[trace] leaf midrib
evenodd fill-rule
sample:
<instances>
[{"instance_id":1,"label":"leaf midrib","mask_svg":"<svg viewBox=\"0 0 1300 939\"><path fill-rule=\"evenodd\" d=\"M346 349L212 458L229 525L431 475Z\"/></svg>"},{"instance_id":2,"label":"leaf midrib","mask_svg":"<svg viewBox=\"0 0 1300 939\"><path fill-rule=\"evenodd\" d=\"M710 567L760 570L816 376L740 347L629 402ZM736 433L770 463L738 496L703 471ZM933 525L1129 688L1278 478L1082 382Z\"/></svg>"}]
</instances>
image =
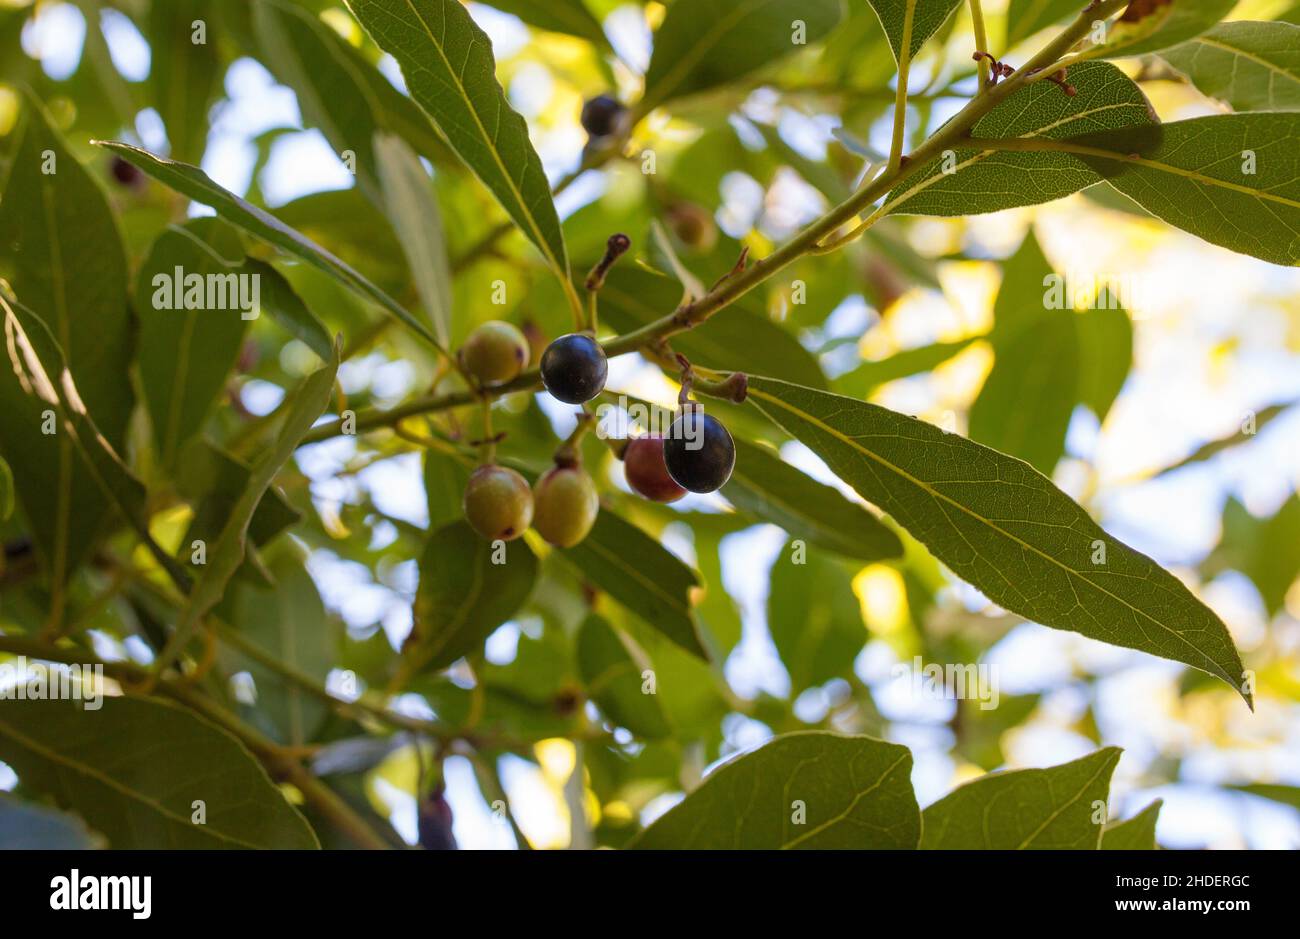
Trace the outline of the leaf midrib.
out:
<instances>
[{"instance_id":1,"label":"leaf midrib","mask_svg":"<svg viewBox=\"0 0 1300 939\"><path fill-rule=\"evenodd\" d=\"M453 68L441 44L436 40L428 23L421 15L413 0L403 0L406 5L424 30L431 44L436 50L466 105L483 140L488 143L488 151L516 201L549 265L562 276L563 283L568 284L568 265L561 265L542 231L522 193L502 161L494 140L487 132L460 77ZM508 107L503 99L502 106Z\"/></svg>"},{"instance_id":2,"label":"leaf midrib","mask_svg":"<svg viewBox=\"0 0 1300 939\"><path fill-rule=\"evenodd\" d=\"M849 436L826 424L807 412L799 410L776 397L755 388L751 384L749 394L768 401L810 423L868 457L925 492L933 499L948 503L982 524L1059 568L1068 575L1097 590L1150 621L1186 645L1211 666L1214 674L1222 677L1236 688L1236 681L1205 653L1176 631L1149 614L1067 566L1060 561L980 515L889 461L868 449Z\"/></svg>"}]
</instances>

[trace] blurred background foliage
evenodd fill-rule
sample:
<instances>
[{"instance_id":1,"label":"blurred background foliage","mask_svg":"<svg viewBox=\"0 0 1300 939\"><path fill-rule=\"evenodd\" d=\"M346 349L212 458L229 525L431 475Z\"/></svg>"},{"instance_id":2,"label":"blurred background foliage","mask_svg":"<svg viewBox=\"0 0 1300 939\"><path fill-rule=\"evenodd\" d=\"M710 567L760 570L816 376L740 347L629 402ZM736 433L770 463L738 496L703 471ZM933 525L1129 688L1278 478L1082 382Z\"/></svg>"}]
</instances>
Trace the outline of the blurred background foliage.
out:
<instances>
[{"instance_id":1,"label":"blurred background foliage","mask_svg":"<svg viewBox=\"0 0 1300 939\"><path fill-rule=\"evenodd\" d=\"M658 507L628 494L619 463L594 439L584 453L607 507L699 572L694 604L713 665L686 654L624 604L592 592L581 565L544 553L529 601L488 639L485 654L413 680L396 704L404 714L434 718L467 739L433 745L331 712L248 653L263 650L343 695L385 687L407 631L429 533L457 517L464 470L444 453L387 431L307 446L277 479L283 499L262 508L261 570L244 570L220 608L244 643L223 646L212 677L216 690L275 741L314 748L316 769L350 802L410 843L431 830L444 797L461 846L514 846L518 834L491 807L506 792L518 829L536 846L619 845L723 757L779 733L813 727L877 735L912 747L921 804L990 769L1057 764L1107 744L1125 747L1111 795L1116 818L1163 797L1158 837L1165 846L1296 847L1300 836L1300 592L1300 276L1178 234L1103 186L1046 206L969 218L887 218L846 251L799 261L688 337L708 365L784 374L918 416L1030 460L1120 537L1179 573L1227 623L1258 683L1253 717L1227 686L1176 664L1019 621L954 579L907 535L901 560L870 563L811 544L806 566L787 563L799 533L763 523L739 491ZM123 139L191 163L337 254L411 309L427 309L397 232L337 153L370 145L364 126L388 129L428 161L451 272L452 346L488 318L528 326L537 346L567 330L570 315L560 288L484 187L472 178L399 89L402 76L338 2L301 0L278 20L295 58L257 16L262 0L0 0L0 134L10 140L30 87L73 152L107 188L136 280L169 224L237 240L231 251L268 261L327 330L346 337L339 389L350 409L393 406L444 381L431 351L321 272L248 243L167 188L121 172L90 139ZM468 6L493 41L499 77L553 180L574 271L587 270L613 231L628 232L643 263L617 268L603 297L602 321L621 332L669 311L681 297L664 244L706 285L728 271L743 247L761 257L849 193L888 138L894 64L875 13L857 0L825 39L739 80L679 98L639 123L621 154L578 176L587 140L577 121L584 100L605 92L636 101L663 3L502 0ZM205 418L213 453L190 454L174 472L137 414L125 447L151 490L153 535L173 549L224 512L208 495L234 492L282 399L316 364L310 345L268 315L228 349L209 349L221 401ZM69 579L66 621L104 656L146 659L171 611L153 589L157 571L123 531ZM918 143L975 91L965 5L913 66L909 139ZM1101 283L1130 285L1125 308L1081 314L1078 340L1010 331L1018 294L1037 302L1043 275L1055 271L1086 287L1076 306L1090 306ZM573 416L541 396L522 394L496 408L510 458L543 467ZM991 663L999 670L1001 705L915 699L905 673L918 655L925 663ZM0 524L10 554L0 601L0 629L38 633L50 604L49 587L23 573L21 517ZM1122 61L1164 120L1223 111L1158 58ZM718 405L717 413L790 464L855 498L812 454L748 410ZM609 388L670 407L677 387L650 364L631 356L612 363ZM987 0L992 45L1014 63L1037 47L1031 35L1006 48L1006 2ZM1244 0L1230 18L1300 21L1300 3ZM448 413L421 432L455 439L474 413ZM321 106L356 107L355 126L330 127ZM659 694L639 695L639 672L653 666ZM206 21L207 44L188 42L193 20ZM0 788L22 784L0 764Z\"/></svg>"}]
</instances>

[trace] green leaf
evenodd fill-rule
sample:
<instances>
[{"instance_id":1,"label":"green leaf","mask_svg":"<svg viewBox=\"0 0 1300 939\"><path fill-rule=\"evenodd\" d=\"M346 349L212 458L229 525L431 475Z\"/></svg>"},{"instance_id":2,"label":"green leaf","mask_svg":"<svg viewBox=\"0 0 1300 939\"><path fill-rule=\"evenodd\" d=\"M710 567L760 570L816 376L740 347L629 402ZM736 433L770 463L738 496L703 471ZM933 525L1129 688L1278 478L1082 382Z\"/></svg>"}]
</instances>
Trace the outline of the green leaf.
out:
<instances>
[{"instance_id":1,"label":"green leaf","mask_svg":"<svg viewBox=\"0 0 1300 939\"><path fill-rule=\"evenodd\" d=\"M1160 470L1155 476L1161 476L1194 464L1208 460L1234 447L1252 440L1258 432L1288 410L1300 403L1300 401L1292 401L1268 406L1251 415L1249 424L1244 420L1241 426L1229 435L1207 442L1179 461Z\"/></svg>"},{"instance_id":2,"label":"green leaf","mask_svg":"<svg viewBox=\"0 0 1300 939\"><path fill-rule=\"evenodd\" d=\"M562 553L580 575L683 649L703 659L709 658L701 642L689 592L700 584L695 573L658 542L636 526L609 511L601 511L592 530L584 541Z\"/></svg>"},{"instance_id":3,"label":"green leaf","mask_svg":"<svg viewBox=\"0 0 1300 939\"><path fill-rule=\"evenodd\" d=\"M910 780L912 757L908 748L865 736L841 736L824 732L801 732L776 737L758 749L727 762L709 774L701 785L631 841L630 849L908 849L917 847L922 822Z\"/></svg>"},{"instance_id":4,"label":"green leaf","mask_svg":"<svg viewBox=\"0 0 1300 939\"><path fill-rule=\"evenodd\" d=\"M60 806L77 812L116 849L319 848L315 834L237 738L181 708L158 700L129 697L104 697L99 711L83 710L78 701L10 701L0 711L0 757L14 768L25 786L53 797ZM202 825L192 822L195 800L205 803L206 819Z\"/></svg>"},{"instance_id":5,"label":"green leaf","mask_svg":"<svg viewBox=\"0 0 1300 939\"><path fill-rule=\"evenodd\" d=\"M1020 206L1045 203L1071 194L1101 181L1104 174L1066 153L978 150L957 146L899 184L888 196L881 213L951 216L979 214ZM1070 69L1069 80L1078 93L1070 97L1052 82L1040 81L1023 88L998 105L974 124L969 136L981 139L1025 138L1052 141L1105 130L1151 124L1157 119L1140 87L1110 63L1084 63Z\"/></svg>"},{"instance_id":6,"label":"green leaf","mask_svg":"<svg viewBox=\"0 0 1300 939\"><path fill-rule=\"evenodd\" d=\"M78 817L42 806L17 800L5 795L0 795L0 850L87 850L99 847L97 838Z\"/></svg>"},{"instance_id":7,"label":"green leaf","mask_svg":"<svg viewBox=\"0 0 1300 939\"><path fill-rule=\"evenodd\" d=\"M1259 591L1269 617L1273 617L1284 608L1287 593L1300 575L1300 558L1295 547L1300 544L1300 495L1292 493L1273 516L1262 520L1253 515L1235 498L1230 498L1224 507L1222 540L1204 564L1206 575L1213 576L1229 568L1239 571L1249 577Z\"/></svg>"},{"instance_id":8,"label":"green leaf","mask_svg":"<svg viewBox=\"0 0 1300 939\"><path fill-rule=\"evenodd\" d=\"M358 186L375 205L382 205L377 156L372 145L378 125L380 106L361 74L374 68L355 55L355 51L316 16L294 4L273 0L257 0L253 6L253 24L262 59L278 80L294 90L306 125L318 127L336 154L352 153Z\"/></svg>"},{"instance_id":9,"label":"green leaf","mask_svg":"<svg viewBox=\"0 0 1300 939\"><path fill-rule=\"evenodd\" d=\"M14 294L49 329L51 344L37 351L42 363L53 369L53 356L63 361L49 376L59 379L64 365L98 431L110 446L121 451L133 403L129 374L132 351L127 265L116 220L99 185L68 151L37 101L29 97L10 145L11 162L0 202L0 277L7 278ZM95 537L111 514L111 504L77 456L75 442L65 433L47 434L42 431L51 395L30 395L6 357L0 372L0 445L13 473L18 500L37 549L54 582L61 584L95 546Z\"/></svg>"},{"instance_id":10,"label":"green leaf","mask_svg":"<svg viewBox=\"0 0 1300 939\"><path fill-rule=\"evenodd\" d=\"M854 660L869 638L859 602L853 591L851 573L837 560L814 551L795 562L794 545L788 542L779 553L771 570L767 610L768 630L790 677L792 699L806 690L852 672Z\"/></svg>"},{"instance_id":11,"label":"green leaf","mask_svg":"<svg viewBox=\"0 0 1300 939\"><path fill-rule=\"evenodd\" d=\"M1139 813L1130 819L1106 825L1103 830L1100 848L1104 850L1157 850L1156 827L1159 813L1163 803L1161 799L1156 799Z\"/></svg>"},{"instance_id":12,"label":"green leaf","mask_svg":"<svg viewBox=\"0 0 1300 939\"><path fill-rule=\"evenodd\" d=\"M881 23L887 36L896 61L902 62L905 46L908 59L914 58L924 44L941 29L963 0L869 0Z\"/></svg>"},{"instance_id":13,"label":"green leaf","mask_svg":"<svg viewBox=\"0 0 1300 939\"><path fill-rule=\"evenodd\" d=\"M778 454L763 446L737 438L735 442L737 452L736 467L722 494L736 506L764 520L784 528L793 538L804 539L818 546L854 559L870 562L902 555L902 545L897 536L866 508L847 499L836 490L815 480L782 460Z\"/></svg>"},{"instance_id":14,"label":"green leaf","mask_svg":"<svg viewBox=\"0 0 1300 939\"><path fill-rule=\"evenodd\" d=\"M1100 421L1104 421L1126 382L1133 360L1133 325L1128 312L1121 308L1111 292L1107 289L1100 292L1092 308L1084 312L1075 319L1080 346L1079 355L1083 367L1080 376L1080 401L1091 409Z\"/></svg>"},{"instance_id":15,"label":"green leaf","mask_svg":"<svg viewBox=\"0 0 1300 939\"><path fill-rule=\"evenodd\" d=\"M206 218L166 229L154 243L138 274L135 298L140 333L138 363L144 399L151 418L159 460L170 467L183 445L200 431L214 403L221 394L240 351L248 323L239 305L250 282L239 268L244 253L236 231L218 219Z\"/></svg>"},{"instance_id":16,"label":"green leaf","mask_svg":"<svg viewBox=\"0 0 1300 939\"><path fill-rule=\"evenodd\" d=\"M1300 113L1250 113L1212 116L1064 142L1044 141L1060 153L1073 153L1120 191L1160 218L1211 243L1281 265L1291 266L1300 262L1300 150L1290 144L1300 135Z\"/></svg>"},{"instance_id":17,"label":"green leaf","mask_svg":"<svg viewBox=\"0 0 1300 939\"><path fill-rule=\"evenodd\" d=\"M1006 46L1010 47L1053 24L1078 15L1084 8L1075 0L1011 0L1007 14L1008 33Z\"/></svg>"},{"instance_id":18,"label":"green leaf","mask_svg":"<svg viewBox=\"0 0 1300 939\"><path fill-rule=\"evenodd\" d=\"M1230 789L1248 794L1300 809L1300 787L1274 784L1249 784L1229 787Z\"/></svg>"},{"instance_id":19,"label":"green leaf","mask_svg":"<svg viewBox=\"0 0 1300 939\"><path fill-rule=\"evenodd\" d=\"M735 80L798 50L793 23L803 21L805 42L812 43L827 35L839 22L843 12L840 0L694 0L671 5L657 32L639 112L643 114L673 98L708 90Z\"/></svg>"},{"instance_id":20,"label":"green leaf","mask_svg":"<svg viewBox=\"0 0 1300 939\"><path fill-rule=\"evenodd\" d=\"M414 609L414 626L411 634L413 671L443 668L479 648L495 629L515 615L531 594L537 575L537 560L523 539L512 542L504 547L505 563L494 563L495 546L474 533L465 521L456 521L437 530L430 538L420 559L420 578Z\"/></svg>"},{"instance_id":21,"label":"green leaf","mask_svg":"<svg viewBox=\"0 0 1300 939\"><path fill-rule=\"evenodd\" d=\"M964 351L981 337L973 336L958 341L938 343L901 351L880 360L865 361L851 371L837 377L833 382L834 389L837 393L856 398L865 398L878 387L892 381L931 371Z\"/></svg>"},{"instance_id":22,"label":"green leaf","mask_svg":"<svg viewBox=\"0 0 1300 939\"><path fill-rule=\"evenodd\" d=\"M1050 768L1009 771L986 775L962 786L924 810L921 848L951 850L1098 849L1102 834L1102 824L1093 820L1100 804L1103 818L1112 774L1122 752L1117 748L1105 748L1078 760Z\"/></svg>"},{"instance_id":23,"label":"green leaf","mask_svg":"<svg viewBox=\"0 0 1300 939\"><path fill-rule=\"evenodd\" d=\"M1135 56L1167 49L1205 32L1231 12L1239 0L1153 0L1153 2L1133 2L1117 20L1111 22L1106 31L1104 43L1084 48L1078 55L1087 58L1105 57L1110 58Z\"/></svg>"},{"instance_id":24,"label":"green leaf","mask_svg":"<svg viewBox=\"0 0 1300 939\"><path fill-rule=\"evenodd\" d=\"M610 721L642 738L657 739L669 736L672 732L656 694L643 693L642 672L651 666L643 651L637 650L643 664L634 659L626 643L631 641L613 629L605 619L593 614L583 622L577 637L577 661L581 677L589 695Z\"/></svg>"},{"instance_id":25,"label":"green leaf","mask_svg":"<svg viewBox=\"0 0 1300 939\"><path fill-rule=\"evenodd\" d=\"M926 423L874 405L765 378L750 377L748 400L824 459L833 472L918 538L938 559L1002 607L1039 623L1189 664L1240 688L1243 669L1227 627L1176 578L1096 526L1087 512L1028 465Z\"/></svg>"},{"instance_id":26,"label":"green leaf","mask_svg":"<svg viewBox=\"0 0 1300 939\"><path fill-rule=\"evenodd\" d=\"M163 120L173 159L196 163L203 158L208 130L208 106L219 88L220 67L218 37L207 34L211 27L209 5L202 0L171 0L149 5L147 32L151 57L150 76L154 106ZM195 43L195 22L204 22L204 42Z\"/></svg>"},{"instance_id":27,"label":"green leaf","mask_svg":"<svg viewBox=\"0 0 1300 939\"><path fill-rule=\"evenodd\" d=\"M350 9L379 46L394 57L401 67L411 96L433 118L462 159L490 189L526 236L536 245L568 291L572 292L562 231L542 164L530 141L525 120L510 107L496 77L491 42L458 0L348 0Z\"/></svg>"},{"instance_id":28,"label":"green leaf","mask_svg":"<svg viewBox=\"0 0 1300 939\"><path fill-rule=\"evenodd\" d=\"M223 218L258 238L312 265L383 308L436 347L436 339L427 326L353 268L266 212L217 185L198 167L159 158L141 149L123 143L99 141L99 145L118 154L148 174L199 203L210 206Z\"/></svg>"},{"instance_id":29,"label":"green leaf","mask_svg":"<svg viewBox=\"0 0 1300 939\"><path fill-rule=\"evenodd\" d=\"M528 25L539 29L571 35L590 42L603 49L609 48L609 42L600 23L582 0L487 0L487 5L516 16Z\"/></svg>"},{"instance_id":30,"label":"green leaf","mask_svg":"<svg viewBox=\"0 0 1300 939\"><path fill-rule=\"evenodd\" d=\"M269 587L240 582L229 592L221 609L225 619L247 641L297 674L307 676L323 686L336 657L337 631L333 628L314 582L295 549L278 551L266 563L275 583ZM247 670L256 685L256 706L248 709L248 719L267 730L275 740L299 746L315 739L315 732L329 712L329 705L255 659L222 646L221 657L230 674Z\"/></svg>"},{"instance_id":31,"label":"green leaf","mask_svg":"<svg viewBox=\"0 0 1300 939\"><path fill-rule=\"evenodd\" d=\"M436 530L451 522L463 517L463 496L471 471L459 460L449 454L427 449L424 454L424 470L423 477L428 508L430 531Z\"/></svg>"},{"instance_id":32,"label":"green leaf","mask_svg":"<svg viewBox=\"0 0 1300 939\"><path fill-rule=\"evenodd\" d=\"M1231 22L1220 24L1201 36L1163 52L1160 56L1189 78L1200 91L1209 96L1224 101L1237 111L1268 110L1300 110L1300 26L1274 22Z\"/></svg>"},{"instance_id":33,"label":"green leaf","mask_svg":"<svg viewBox=\"0 0 1300 939\"><path fill-rule=\"evenodd\" d=\"M1076 404L1080 377L1079 344L1075 313L1070 310L1049 311L1005 341L995 343L995 364L969 412L969 437L996 450L1019 457L1049 477L1063 453L1069 424Z\"/></svg>"},{"instance_id":34,"label":"green leaf","mask_svg":"<svg viewBox=\"0 0 1300 939\"><path fill-rule=\"evenodd\" d=\"M222 528L250 482L251 469L242 461L205 438L193 438L180 453L175 472L175 482L178 493L193 507L193 517L180 546L182 554L188 556L194 540L199 539L211 544L219 537ZM287 502L275 487L267 489L250 522L248 536L254 545L261 546L302 518Z\"/></svg>"},{"instance_id":35,"label":"green leaf","mask_svg":"<svg viewBox=\"0 0 1300 939\"><path fill-rule=\"evenodd\" d=\"M261 310L266 313L292 336L305 344L324 361L328 361L333 353L333 341L327 329L297 293L287 279L270 264L255 258L246 258L241 272L259 277Z\"/></svg>"},{"instance_id":36,"label":"green leaf","mask_svg":"<svg viewBox=\"0 0 1300 939\"><path fill-rule=\"evenodd\" d=\"M448 346L452 320L452 278L441 216L429 177L414 152L398 137L381 133L374 142L384 206L408 261L419 297L432 322L434 334L444 347Z\"/></svg>"},{"instance_id":37,"label":"green leaf","mask_svg":"<svg viewBox=\"0 0 1300 939\"><path fill-rule=\"evenodd\" d=\"M673 348L697 364L720 370L744 369L769 374L812 387L824 388L828 385L815 356L803 347L795 336L769 318L742 305L733 305L692 330L673 337ZM629 266L612 270L600 292L601 319L624 334L673 312L682 298L681 286L672 279L644 269Z\"/></svg>"},{"instance_id":38,"label":"green leaf","mask_svg":"<svg viewBox=\"0 0 1300 939\"><path fill-rule=\"evenodd\" d=\"M325 409L332 395L339 362L340 346L336 345L335 353L326 365L309 376L293 391L277 436L252 467L248 484L230 511L214 544L208 546L206 563L189 597L187 606L158 662L159 668L166 667L185 646L197 625L221 599L231 578L244 562L252 518L276 474L289 460L302 438Z\"/></svg>"}]
</instances>

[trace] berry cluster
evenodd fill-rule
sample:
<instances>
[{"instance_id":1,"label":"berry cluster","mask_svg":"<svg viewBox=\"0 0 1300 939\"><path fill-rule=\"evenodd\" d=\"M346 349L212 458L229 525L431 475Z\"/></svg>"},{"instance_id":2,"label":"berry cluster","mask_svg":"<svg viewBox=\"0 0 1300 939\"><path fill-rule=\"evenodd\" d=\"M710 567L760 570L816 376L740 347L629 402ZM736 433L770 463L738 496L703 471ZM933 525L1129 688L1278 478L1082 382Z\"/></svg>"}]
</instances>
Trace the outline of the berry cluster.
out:
<instances>
[{"instance_id":1,"label":"berry cluster","mask_svg":"<svg viewBox=\"0 0 1300 939\"><path fill-rule=\"evenodd\" d=\"M530 526L552 545L568 548L579 544L593 528L599 511L599 498L594 482L581 466L577 445L593 418L584 412L574 435L556 452L555 465L531 486L519 472L491 461L493 439L484 441L489 457L470 477L463 497L466 520L484 539L509 541L521 536ZM689 397L693 379L689 362L679 356L683 369L679 412L667 435L638 437L626 441L621 452L630 489L652 501L671 504L689 493L715 492L729 480L735 463L735 444L725 426ZM585 285L593 295L593 312L588 328L556 338L542 353L539 370L544 387L557 401L581 406L603 392L609 370L606 353L594 335L594 293L599 290L610 267L631 245L625 235L611 236L606 256L593 270ZM520 330L508 323L492 320L474 329L456 356L465 377L481 391L487 408L488 389L501 389L520 377L530 358L530 342ZM583 123L593 135L607 127L608 105L595 98L584 111Z\"/></svg>"}]
</instances>

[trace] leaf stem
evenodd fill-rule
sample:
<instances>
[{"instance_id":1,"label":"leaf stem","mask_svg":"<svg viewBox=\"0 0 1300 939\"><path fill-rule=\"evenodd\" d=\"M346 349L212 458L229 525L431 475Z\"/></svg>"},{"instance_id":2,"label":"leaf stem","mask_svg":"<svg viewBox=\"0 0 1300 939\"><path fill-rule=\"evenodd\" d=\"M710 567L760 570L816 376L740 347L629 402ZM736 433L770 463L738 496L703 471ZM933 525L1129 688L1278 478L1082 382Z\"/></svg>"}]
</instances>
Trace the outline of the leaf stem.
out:
<instances>
[{"instance_id":1,"label":"leaf stem","mask_svg":"<svg viewBox=\"0 0 1300 939\"><path fill-rule=\"evenodd\" d=\"M885 176L897 173L902 163L904 144L911 59L911 48L914 28L915 8L918 0L907 0L905 10L902 34L900 43L892 141L889 161Z\"/></svg>"},{"instance_id":2,"label":"leaf stem","mask_svg":"<svg viewBox=\"0 0 1300 939\"><path fill-rule=\"evenodd\" d=\"M981 0L969 0L970 12L975 43L977 53L981 54L978 61L979 87L982 92L989 87L991 74L991 65L987 57L989 52L986 27L982 9Z\"/></svg>"}]
</instances>

